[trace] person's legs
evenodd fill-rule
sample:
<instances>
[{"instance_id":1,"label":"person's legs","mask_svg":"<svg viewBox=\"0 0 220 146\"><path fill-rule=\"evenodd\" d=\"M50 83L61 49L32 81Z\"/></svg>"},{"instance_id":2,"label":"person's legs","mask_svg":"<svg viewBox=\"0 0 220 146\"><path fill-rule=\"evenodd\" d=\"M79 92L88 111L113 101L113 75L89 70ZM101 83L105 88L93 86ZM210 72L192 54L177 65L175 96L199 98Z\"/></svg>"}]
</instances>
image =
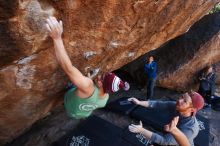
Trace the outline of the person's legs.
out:
<instances>
[{"instance_id":1,"label":"person's legs","mask_svg":"<svg viewBox=\"0 0 220 146\"><path fill-rule=\"evenodd\" d=\"M146 100L150 98L150 79L147 79L147 95Z\"/></svg>"},{"instance_id":2,"label":"person's legs","mask_svg":"<svg viewBox=\"0 0 220 146\"><path fill-rule=\"evenodd\" d=\"M207 94L205 90L204 90L200 87L198 91L199 94L202 95L202 96L204 99L207 104L207 97L206 99Z\"/></svg>"},{"instance_id":3,"label":"person's legs","mask_svg":"<svg viewBox=\"0 0 220 146\"><path fill-rule=\"evenodd\" d=\"M203 96L205 100L206 103L209 104L211 103L211 93L210 95L211 91L203 91Z\"/></svg>"},{"instance_id":4,"label":"person's legs","mask_svg":"<svg viewBox=\"0 0 220 146\"><path fill-rule=\"evenodd\" d=\"M204 97L205 96L205 92L200 86L199 88L198 93Z\"/></svg>"},{"instance_id":5,"label":"person's legs","mask_svg":"<svg viewBox=\"0 0 220 146\"><path fill-rule=\"evenodd\" d=\"M147 86L147 97L148 99L153 97L154 89L155 84L156 80L157 79L148 79Z\"/></svg>"},{"instance_id":6,"label":"person's legs","mask_svg":"<svg viewBox=\"0 0 220 146\"><path fill-rule=\"evenodd\" d=\"M210 96L209 92L207 92L205 98L206 102L209 104L211 104L211 94Z\"/></svg>"},{"instance_id":7,"label":"person's legs","mask_svg":"<svg viewBox=\"0 0 220 146\"><path fill-rule=\"evenodd\" d=\"M201 94L205 101L204 109L205 108L210 108L211 106L211 98L210 93L212 92L208 91L203 90L205 89L199 88L199 92L198 90L199 94Z\"/></svg>"},{"instance_id":8,"label":"person's legs","mask_svg":"<svg viewBox=\"0 0 220 146\"><path fill-rule=\"evenodd\" d=\"M154 90L156 79L155 77L153 80L152 78L150 89L151 93L150 91L150 98L152 98L154 93Z\"/></svg>"}]
</instances>

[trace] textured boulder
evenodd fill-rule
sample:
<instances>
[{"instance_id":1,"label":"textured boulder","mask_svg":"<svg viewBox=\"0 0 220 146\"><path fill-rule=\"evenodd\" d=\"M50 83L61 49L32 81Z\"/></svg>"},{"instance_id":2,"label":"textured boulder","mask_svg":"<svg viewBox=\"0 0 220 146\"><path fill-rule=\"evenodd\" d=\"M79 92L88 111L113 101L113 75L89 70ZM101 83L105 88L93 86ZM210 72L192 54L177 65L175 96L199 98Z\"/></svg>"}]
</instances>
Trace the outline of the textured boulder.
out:
<instances>
[{"instance_id":1,"label":"textured boulder","mask_svg":"<svg viewBox=\"0 0 220 146\"><path fill-rule=\"evenodd\" d=\"M197 23L185 34L171 41L165 46L157 50L159 52L155 54L158 58L159 67L161 71L160 71L158 79L158 85L160 86L177 90L186 90L195 89L198 82L198 73L209 64L214 64L220 61L220 19L220 13L216 13L214 14L205 16Z\"/></svg>"},{"instance_id":2,"label":"textured boulder","mask_svg":"<svg viewBox=\"0 0 220 146\"><path fill-rule=\"evenodd\" d=\"M211 14L204 17L199 21L192 26L188 32L164 44L163 46L140 57L135 61L125 66L124 69L128 71L131 75L138 83L143 85L146 84L146 75L143 70L144 63L149 55L153 55L155 59L158 64L158 72L157 85L163 87L180 91L184 91L192 89L197 90L198 84L198 75L200 71L208 65L212 64L216 64L217 77L216 82L217 86L219 86L219 77L220 69L219 71L220 53L220 48L219 50L220 42L220 12Z\"/></svg>"},{"instance_id":3,"label":"textured boulder","mask_svg":"<svg viewBox=\"0 0 220 146\"><path fill-rule=\"evenodd\" d=\"M114 70L131 61L143 54L158 47L165 42L187 31L192 24L193 24L209 11L218 0L165 0L161 1L155 0L128 0L124 1L120 0L67 0L63 1L49 0L40 1L36 0L0 0L0 59L1 57L0 67L0 144L7 142L19 135L37 120L43 117L55 106L62 101L63 88L67 79L57 63L53 51L53 45L45 30L45 20L49 15L53 15L63 20L64 26L64 40L65 46L72 60L73 64L77 67L84 73L89 70L95 70L100 72L98 73Z\"/></svg>"}]
</instances>

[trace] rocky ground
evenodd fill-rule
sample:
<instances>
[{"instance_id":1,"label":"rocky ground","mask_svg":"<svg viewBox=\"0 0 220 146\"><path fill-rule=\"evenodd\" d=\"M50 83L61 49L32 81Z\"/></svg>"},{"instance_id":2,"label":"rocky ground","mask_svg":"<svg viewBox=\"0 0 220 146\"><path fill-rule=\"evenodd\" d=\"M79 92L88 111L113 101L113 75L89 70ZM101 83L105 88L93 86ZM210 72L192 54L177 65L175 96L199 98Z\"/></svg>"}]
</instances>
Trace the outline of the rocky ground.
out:
<instances>
[{"instance_id":1,"label":"rocky ground","mask_svg":"<svg viewBox=\"0 0 220 146\"><path fill-rule=\"evenodd\" d=\"M5 145L7 146L47 146L49 145L73 129L77 127L81 120L74 120L67 117L64 110L63 106L59 106L54 112L49 113L47 117L39 121L35 124L21 136L12 142ZM210 109L204 109L198 113L210 119L210 146L220 146L220 140L216 137L220 137L220 125L218 124L220 120L220 112L217 112ZM124 128L131 123L138 122L128 117L119 115L102 109L98 109L93 114L105 119L114 124ZM138 90L136 87L132 86L128 93L123 91L116 93L118 94L111 95L110 101L114 100L120 97L126 96L145 97L146 93L146 90ZM153 98L160 99L158 98L167 99L175 99L180 93L173 91L160 88L156 88L155 97Z\"/></svg>"}]
</instances>

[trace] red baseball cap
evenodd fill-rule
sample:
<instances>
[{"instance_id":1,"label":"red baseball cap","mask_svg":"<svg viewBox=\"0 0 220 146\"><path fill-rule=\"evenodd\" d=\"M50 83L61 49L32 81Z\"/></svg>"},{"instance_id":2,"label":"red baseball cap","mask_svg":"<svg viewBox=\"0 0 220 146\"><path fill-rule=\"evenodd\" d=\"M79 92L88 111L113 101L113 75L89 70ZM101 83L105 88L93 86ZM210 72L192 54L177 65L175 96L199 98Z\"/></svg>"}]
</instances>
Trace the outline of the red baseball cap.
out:
<instances>
[{"instance_id":1,"label":"red baseball cap","mask_svg":"<svg viewBox=\"0 0 220 146\"><path fill-rule=\"evenodd\" d=\"M204 99L199 93L192 91L194 92L189 93L190 96L192 100L192 103L193 107L197 110L194 112L194 116L195 115L197 111L203 108L204 104Z\"/></svg>"}]
</instances>

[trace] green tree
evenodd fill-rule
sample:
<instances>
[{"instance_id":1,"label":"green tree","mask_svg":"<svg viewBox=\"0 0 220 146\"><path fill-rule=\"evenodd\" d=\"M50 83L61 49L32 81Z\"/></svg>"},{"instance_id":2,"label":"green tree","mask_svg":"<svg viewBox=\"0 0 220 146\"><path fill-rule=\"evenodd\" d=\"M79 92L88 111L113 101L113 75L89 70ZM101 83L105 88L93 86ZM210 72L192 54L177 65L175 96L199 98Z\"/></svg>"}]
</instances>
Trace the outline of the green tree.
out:
<instances>
[{"instance_id":1,"label":"green tree","mask_svg":"<svg viewBox=\"0 0 220 146\"><path fill-rule=\"evenodd\" d=\"M220 3L217 3L212 9L209 13L211 14L217 12L219 12L220 10Z\"/></svg>"}]
</instances>

